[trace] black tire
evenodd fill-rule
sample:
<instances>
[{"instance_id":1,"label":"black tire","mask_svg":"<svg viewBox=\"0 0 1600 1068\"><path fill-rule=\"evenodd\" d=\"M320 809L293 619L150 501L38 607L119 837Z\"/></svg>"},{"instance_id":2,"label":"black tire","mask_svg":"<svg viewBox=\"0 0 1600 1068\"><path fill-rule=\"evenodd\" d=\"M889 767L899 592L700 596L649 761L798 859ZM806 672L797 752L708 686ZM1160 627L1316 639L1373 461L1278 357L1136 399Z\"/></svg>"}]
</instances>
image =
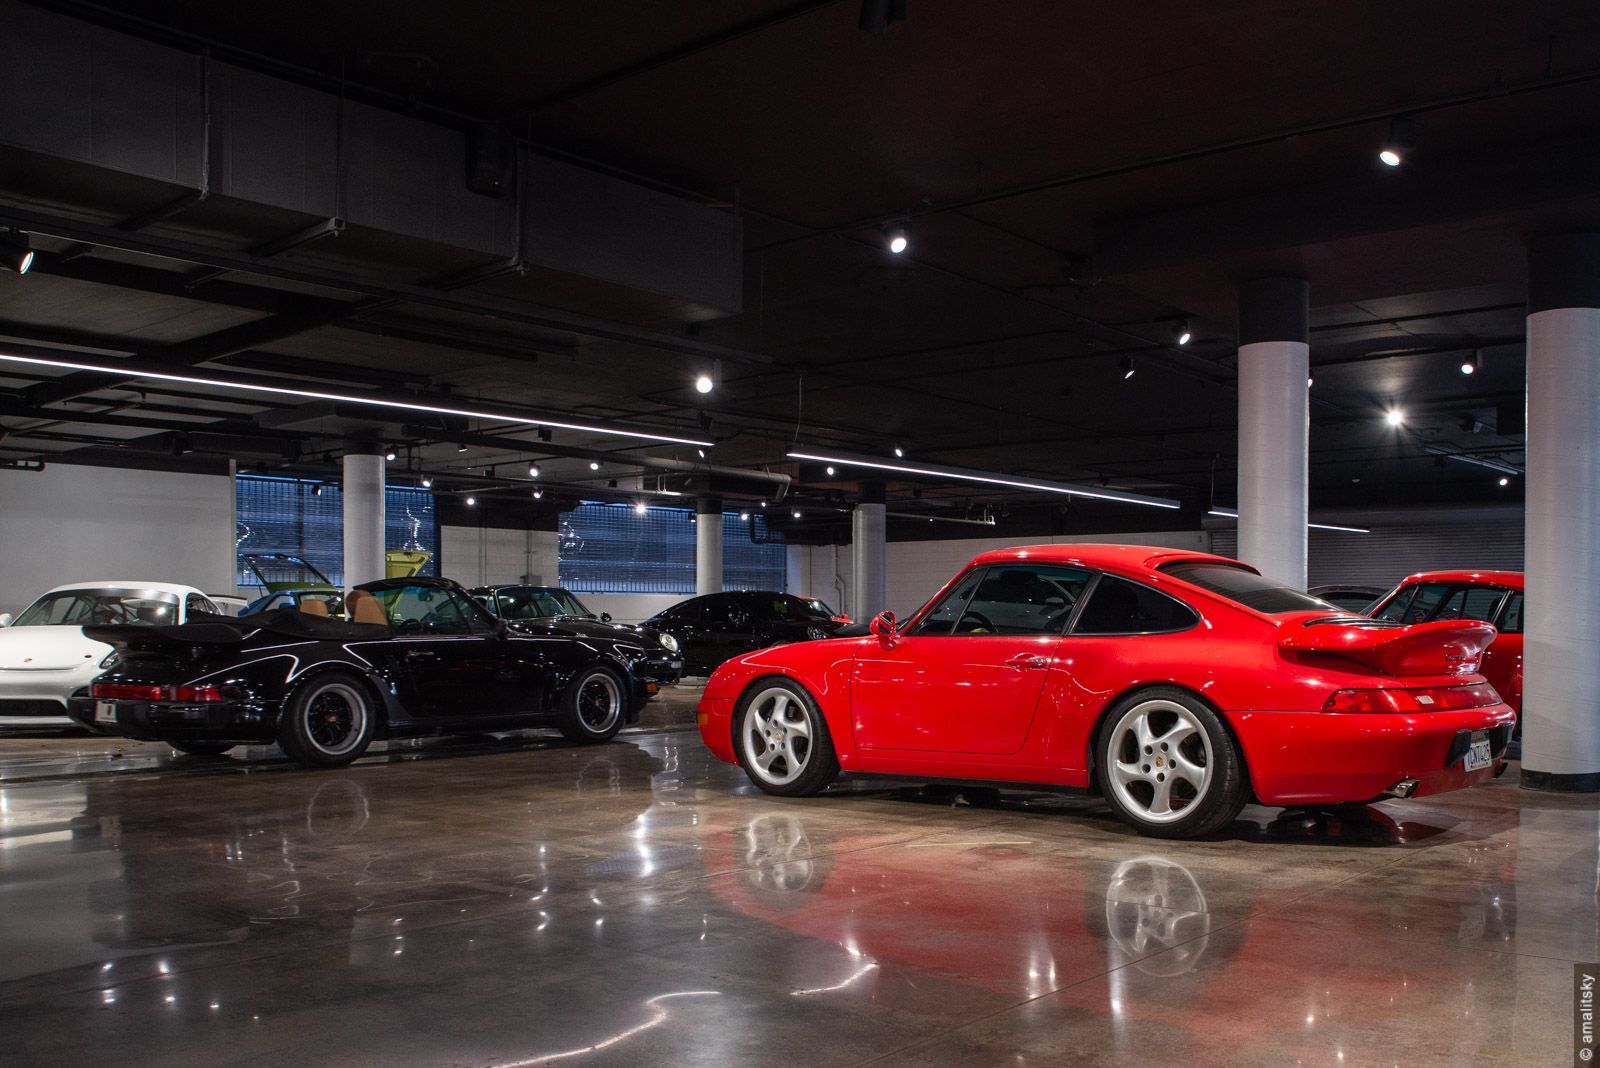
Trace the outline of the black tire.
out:
<instances>
[{"instance_id":1,"label":"black tire","mask_svg":"<svg viewBox=\"0 0 1600 1068\"><path fill-rule=\"evenodd\" d=\"M167 743L171 748L181 753L194 756L213 757L222 755L234 748L236 743L228 742L193 740L169 740Z\"/></svg>"},{"instance_id":2,"label":"black tire","mask_svg":"<svg viewBox=\"0 0 1600 1068\"><path fill-rule=\"evenodd\" d=\"M753 783L764 792L780 796L808 796L822 791L837 777L840 768L824 716L810 694L796 682L781 678L768 678L749 687L737 705L733 719L735 727L734 746L737 758Z\"/></svg>"},{"instance_id":3,"label":"black tire","mask_svg":"<svg viewBox=\"0 0 1600 1068\"><path fill-rule=\"evenodd\" d=\"M1206 835L1232 823L1249 798L1248 777L1241 752L1221 718L1193 693L1174 687L1155 687L1132 694L1117 703L1106 716L1096 740L1096 766L1102 793L1118 816L1145 836L1178 840Z\"/></svg>"},{"instance_id":4,"label":"black tire","mask_svg":"<svg viewBox=\"0 0 1600 1068\"><path fill-rule=\"evenodd\" d=\"M317 675L299 685L286 701L280 722L279 743L292 760L309 767L335 767L347 765L361 756L369 745L377 725L379 706L368 686L358 677L345 672L331 672Z\"/></svg>"},{"instance_id":5,"label":"black tire","mask_svg":"<svg viewBox=\"0 0 1600 1068\"><path fill-rule=\"evenodd\" d=\"M621 729L629 705L628 684L616 671L596 665L581 670L566 687L560 698L558 728L569 741L582 744L596 744L608 741Z\"/></svg>"}]
</instances>

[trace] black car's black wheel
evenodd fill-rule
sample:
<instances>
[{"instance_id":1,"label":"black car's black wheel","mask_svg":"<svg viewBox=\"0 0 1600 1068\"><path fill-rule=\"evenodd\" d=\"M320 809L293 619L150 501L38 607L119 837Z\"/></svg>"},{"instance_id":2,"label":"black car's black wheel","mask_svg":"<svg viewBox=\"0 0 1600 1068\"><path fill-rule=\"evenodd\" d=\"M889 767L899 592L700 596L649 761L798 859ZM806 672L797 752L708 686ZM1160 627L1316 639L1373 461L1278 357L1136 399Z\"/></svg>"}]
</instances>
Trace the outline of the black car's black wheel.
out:
<instances>
[{"instance_id":1,"label":"black car's black wheel","mask_svg":"<svg viewBox=\"0 0 1600 1068\"><path fill-rule=\"evenodd\" d=\"M279 740L286 753L300 764L318 767L334 767L349 764L364 752L371 740L376 726L375 703L367 686L354 676L340 672L320 675L300 685L286 702L280 725Z\"/></svg>"},{"instance_id":2,"label":"black car's black wheel","mask_svg":"<svg viewBox=\"0 0 1600 1068\"><path fill-rule=\"evenodd\" d=\"M1249 787L1242 756L1229 731L1215 712L1191 693L1174 687L1156 687L1130 695L1109 711L1098 737L1097 769L1103 794L1119 816L1142 834L1162 838L1188 838L1208 834L1233 822L1248 799Z\"/></svg>"},{"instance_id":3,"label":"black car's black wheel","mask_svg":"<svg viewBox=\"0 0 1600 1068\"><path fill-rule=\"evenodd\" d=\"M225 742L194 740L169 740L168 745L173 749L184 754L196 756L221 756L235 747L235 743Z\"/></svg>"},{"instance_id":4,"label":"black car's black wheel","mask_svg":"<svg viewBox=\"0 0 1600 1068\"><path fill-rule=\"evenodd\" d=\"M621 728L627 703L625 683L617 673L603 666L592 666L583 670L569 683L560 700L559 730L568 740L580 743L600 743L610 740Z\"/></svg>"},{"instance_id":5,"label":"black car's black wheel","mask_svg":"<svg viewBox=\"0 0 1600 1068\"><path fill-rule=\"evenodd\" d=\"M743 696L735 710L735 749L739 762L753 782L763 791L782 796L804 796L820 792L837 776L840 768L826 723L819 707L803 687L787 679L771 678L757 683Z\"/></svg>"}]
</instances>

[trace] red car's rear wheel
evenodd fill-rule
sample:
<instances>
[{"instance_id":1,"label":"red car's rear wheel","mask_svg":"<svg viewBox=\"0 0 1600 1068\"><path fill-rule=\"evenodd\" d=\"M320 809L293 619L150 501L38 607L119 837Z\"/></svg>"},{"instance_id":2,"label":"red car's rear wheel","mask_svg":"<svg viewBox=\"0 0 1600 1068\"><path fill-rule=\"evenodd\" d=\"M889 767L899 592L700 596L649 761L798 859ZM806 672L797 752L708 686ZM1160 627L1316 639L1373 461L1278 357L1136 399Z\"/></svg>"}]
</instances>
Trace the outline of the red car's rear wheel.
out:
<instances>
[{"instance_id":1,"label":"red car's rear wheel","mask_svg":"<svg viewBox=\"0 0 1600 1068\"><path fill-rule=\"evenodd\" d=\"M1228 729L1211 709L1191 694L1170 686L1134 693L1111 710L1100 735L1098 766L1102 791L1117 814L1145 835L1169 838L1185 838L1208 833L1232 822L1248 798L1242 759Z\"/></svg>"}]
</instances>

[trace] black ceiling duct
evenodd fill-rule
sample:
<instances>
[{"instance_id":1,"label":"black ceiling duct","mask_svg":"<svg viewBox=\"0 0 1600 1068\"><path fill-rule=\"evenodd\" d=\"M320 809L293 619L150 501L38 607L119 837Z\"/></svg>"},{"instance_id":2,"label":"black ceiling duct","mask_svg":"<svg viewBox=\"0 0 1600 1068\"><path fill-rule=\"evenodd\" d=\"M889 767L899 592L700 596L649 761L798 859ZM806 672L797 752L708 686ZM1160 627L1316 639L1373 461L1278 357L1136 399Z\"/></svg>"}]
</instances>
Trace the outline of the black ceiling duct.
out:
<instances>
[{"instance_id":1,"label":"black ceiling duct","mask_svg":"<svg viewBox=\"0 0 1600 1068\"><path fill-rule=\"evenodd\" d=\"M508 130L498 123L485 122L474 125L467 133L467 188L474 193L503 199L510 190L515 167L515 142Z\"/></svg>"},{"instance_id":2,"label":"black ceiling duct","mask_svg":"<svg viewBox=\"0 0 1600 1068\"><path fill-rule=\"evenodd\" d=\"M907 20L907 0L863 0L860 17L858 24L861 30L871 33L883 33L892 22Z\"/></svg>"}]
</instances>

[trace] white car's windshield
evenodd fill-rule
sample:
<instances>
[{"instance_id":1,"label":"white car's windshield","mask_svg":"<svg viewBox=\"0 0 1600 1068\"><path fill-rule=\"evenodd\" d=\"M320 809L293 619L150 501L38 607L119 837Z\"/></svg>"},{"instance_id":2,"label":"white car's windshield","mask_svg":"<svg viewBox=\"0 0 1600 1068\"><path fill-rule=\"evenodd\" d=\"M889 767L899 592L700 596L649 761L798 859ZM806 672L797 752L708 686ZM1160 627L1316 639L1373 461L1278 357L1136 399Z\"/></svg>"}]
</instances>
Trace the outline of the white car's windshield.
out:
<instances>
[{"instance_id":1,"label":"white car's windshield","mask_svg":"<svg viewBox=\"0 0 1600 1068\"><path fill-rule=\"evenodd\" d=\"M14 622L14 626L139 624L152 625L174 624L178 622L178 598L173 594L150 590L101 588L61 591L45 595L24 611Z\"/></svg>"}]
</instances>

